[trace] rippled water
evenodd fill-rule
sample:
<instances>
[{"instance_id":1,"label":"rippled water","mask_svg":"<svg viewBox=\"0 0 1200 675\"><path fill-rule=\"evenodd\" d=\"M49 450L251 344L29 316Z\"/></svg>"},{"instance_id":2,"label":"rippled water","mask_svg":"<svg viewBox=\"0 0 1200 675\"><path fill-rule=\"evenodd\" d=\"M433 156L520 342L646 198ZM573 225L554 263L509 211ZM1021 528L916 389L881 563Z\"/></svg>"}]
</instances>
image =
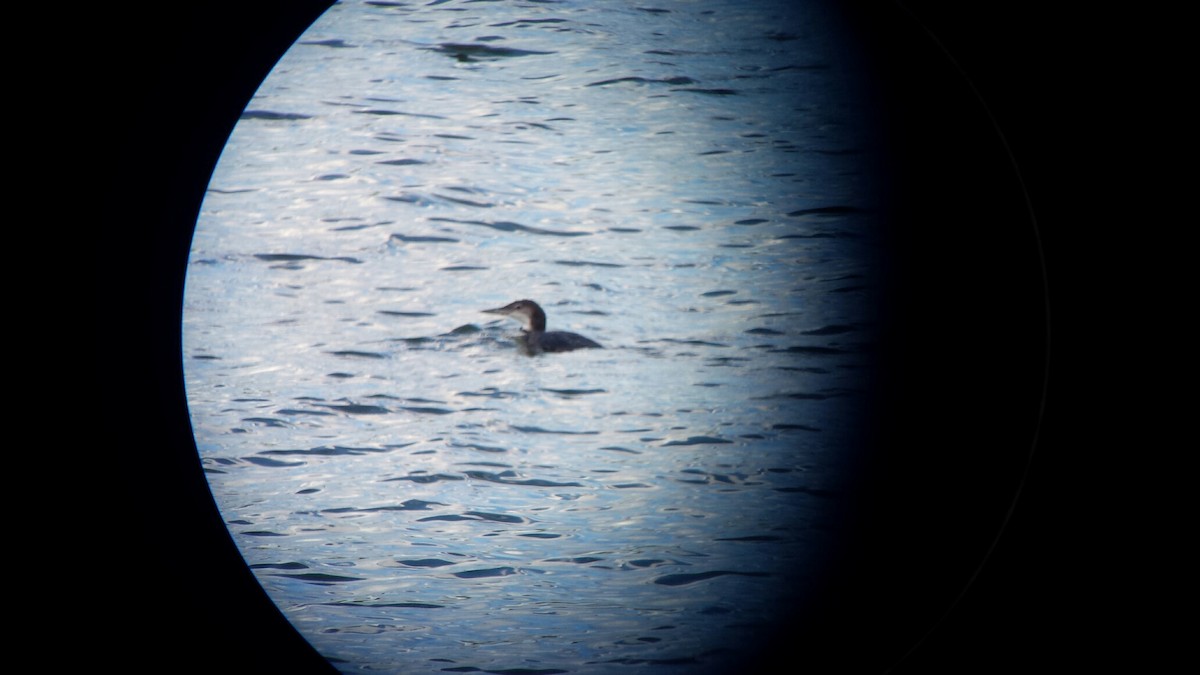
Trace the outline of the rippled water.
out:
<instances>
[{"instance_id":1,"label":"rippled water","mask_svg":"<svg viewBox=\"0 0 1200 675\"><path fill-rule=\"evenodd\" d=\"M184 312L185 378L196 441L217 504L245 558L272 599L319 652L345 672L719 672L745 659L757 638L801 611L817 584L856 417L871 330L871 156L864 148L842 49L817 6L702 0L635 7L623 2L343 2L330 9L285 56L250 103L213 176L190 253ZM479 312L528 296L545 306L551 327L584 333L606 348L525 358L509 340L518 327Z\"/></svg>"}]
</instances>

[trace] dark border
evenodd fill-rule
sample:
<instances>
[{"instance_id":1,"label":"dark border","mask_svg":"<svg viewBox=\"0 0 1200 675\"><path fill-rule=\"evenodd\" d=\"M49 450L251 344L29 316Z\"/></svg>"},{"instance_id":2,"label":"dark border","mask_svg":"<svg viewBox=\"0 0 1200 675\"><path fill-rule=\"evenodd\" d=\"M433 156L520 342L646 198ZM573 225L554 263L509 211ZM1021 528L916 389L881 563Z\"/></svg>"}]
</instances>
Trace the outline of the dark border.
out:
<instances>
[{"instance_id":1,"label":"dark border","mask_svg":"<svg viewBox=\"0 0 1200 675\"><path fill-rule=\"evenodd\" d=\"M1033 23L1027 11L993 16L916 4L856 3L849 17L873 45L867 65L877 71L896 181L888 203L897 227L884 234L891 303L879 344L882 369L877 386L874 453L864 456L861 508L850 516L861 535L848 541L820 619L786 627L776 655L857 672L930 672L953 663L966 672L1018 670L1034 657L1065 663L1073 643L1056 641L1057 613L1071 613L1070 600L1038 567L1047 551L1069 561L1071 553L1043 522L1061 523L1059 466L1030 463L1035 436L1048 443L1041 395L1045 381L1047 315L1042 222L1034 223L1029 207L1050 192L1051 179L1040 167L1048 142L1031 98L1058 100L1047 76L1059 38L1054 24ZM100 335L94 356L108 398L106 439L122 448L112 471L130 479L100 530L101 553L116 564L109 588L114 606L142 617L103 635L109 652L122 662L261 672L326 672L329 668L286 623L245 568L217 514L197 463L182 394L178 332L184 269L193 224L212 168L244 104L285 48L322 12L328 2L249 2L237 8L174 6L169 14L150 16L136 9L107 8L96 30L94 91L108 112L94 164L104 193L95 227L103 227ZM1018 485L1025 491L1012 510Z\"/></svg>"}]
</instances>

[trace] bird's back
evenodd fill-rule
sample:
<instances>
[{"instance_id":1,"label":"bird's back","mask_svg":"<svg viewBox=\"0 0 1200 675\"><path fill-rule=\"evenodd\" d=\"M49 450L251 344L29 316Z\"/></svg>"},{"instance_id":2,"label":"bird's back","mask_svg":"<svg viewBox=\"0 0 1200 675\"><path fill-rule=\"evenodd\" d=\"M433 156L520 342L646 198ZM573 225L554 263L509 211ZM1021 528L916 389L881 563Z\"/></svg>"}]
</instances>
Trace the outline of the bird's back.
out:
<instances>
[{"instance_id":1,"label":"bird's back","mask_svg":"<svg viewBox=\"0 0 1200 675\"><path fill-rule=\"evenodd\" d=\"M601 345L590 339L575 333L563 331L550 331L539 333L530 333L530 342L542 351L547 352L558 352L589 348L602 348Z\"/></svg>"}]
</instances>

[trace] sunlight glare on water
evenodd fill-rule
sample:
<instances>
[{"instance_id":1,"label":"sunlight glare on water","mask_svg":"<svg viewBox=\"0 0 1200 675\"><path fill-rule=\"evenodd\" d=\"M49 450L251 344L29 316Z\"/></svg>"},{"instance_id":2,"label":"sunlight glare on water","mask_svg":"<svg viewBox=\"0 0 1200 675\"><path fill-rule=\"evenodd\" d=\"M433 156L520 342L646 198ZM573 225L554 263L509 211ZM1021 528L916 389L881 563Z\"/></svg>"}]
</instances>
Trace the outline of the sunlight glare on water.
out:
<instances>
[{"instance_id":1,"label":"sunlight glare on water","mask_svg":"<svg viewBox=\"0 0 1200 675\"><path fill-rule=\"evenodd\" d=\"M208 190L191 249L184 309L185 379L196 442L213 494L242 554L271 598L315 648L343 672L432 672L526 668L541 672L720 672L743 659L753 639L803 607L817 574L847 446L852 443L871 324L871 273L865 262L872 226L869 164L839 49L817 3L700 1L636 7L623 3L338 3L307 31L261 86L229 140ZM480 311L523 298L541 302L552 329L579 331L605 348L523 357L510 340L518 325Z\"/></svg>"}]
</instances>

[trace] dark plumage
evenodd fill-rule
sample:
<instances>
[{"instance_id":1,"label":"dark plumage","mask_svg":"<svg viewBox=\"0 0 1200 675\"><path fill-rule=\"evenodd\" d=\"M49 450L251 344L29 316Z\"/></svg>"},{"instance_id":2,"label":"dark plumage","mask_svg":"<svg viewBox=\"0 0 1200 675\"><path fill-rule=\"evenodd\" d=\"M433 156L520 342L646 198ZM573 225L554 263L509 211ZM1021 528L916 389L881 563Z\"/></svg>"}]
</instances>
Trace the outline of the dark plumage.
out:
<instances>
[{"instance_id":1,"label":"dark plumage","mask_svg":"<svg viewBox=\"0 0 1200 675\"><path fill-rule=\"evenodd\" d=\"M561 352L587 348L603 348L600 344L579 334L563 331L546 331L546 315L540 306L532 300L519 300L502 307L482 311L486 313L502 315L522 323L522 333L517 340L523 351L531 355L546 352Z\"/></svg>"}]
</instances>

